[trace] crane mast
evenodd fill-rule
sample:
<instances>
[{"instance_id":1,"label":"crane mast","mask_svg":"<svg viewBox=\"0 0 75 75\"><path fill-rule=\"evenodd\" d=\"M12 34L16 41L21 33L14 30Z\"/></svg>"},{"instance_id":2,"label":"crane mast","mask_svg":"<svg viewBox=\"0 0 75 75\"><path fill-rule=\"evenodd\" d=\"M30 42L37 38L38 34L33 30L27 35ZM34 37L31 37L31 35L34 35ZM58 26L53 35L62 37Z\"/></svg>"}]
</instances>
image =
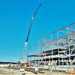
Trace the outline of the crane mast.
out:
<instances>
[{"instance_id":1,"label":"crane mast","mask_svg":"<svg viewBox=\"0 0 75 75\"><path fill-rule=\"evenodd\" d=\"M30 24L30 25L27 36L24 46L24 49L22 55L21 62L23 62L24 58L24 56L26 49L29 37L32 26L32 24L37 13L42 4L41 1L38 7L32 16L32 18Z\"/></svg>"}]
</instances>

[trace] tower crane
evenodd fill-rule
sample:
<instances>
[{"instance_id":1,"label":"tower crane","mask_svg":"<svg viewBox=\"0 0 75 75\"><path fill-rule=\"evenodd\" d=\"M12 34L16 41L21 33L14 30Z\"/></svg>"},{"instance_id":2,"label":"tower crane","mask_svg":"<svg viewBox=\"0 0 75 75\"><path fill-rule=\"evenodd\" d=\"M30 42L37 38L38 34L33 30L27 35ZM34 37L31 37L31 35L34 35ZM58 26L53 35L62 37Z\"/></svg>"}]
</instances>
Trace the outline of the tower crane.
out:
<instances>
[{"instance_id":1,"label":"tower crane","mask_svg":"<svg viewBox=\"0 0 75 75\"><path fill-rule=\"evenodd\" d=\"M23 63L24 57L24 56L26 49L29 38L30 33L34 19L38 11L42 4L42 3L41 1L38 7L32 16L31 23L30 21L30 26L28 32L24 46L24 48L20 62Z\"/></svg>"}]
</instances>

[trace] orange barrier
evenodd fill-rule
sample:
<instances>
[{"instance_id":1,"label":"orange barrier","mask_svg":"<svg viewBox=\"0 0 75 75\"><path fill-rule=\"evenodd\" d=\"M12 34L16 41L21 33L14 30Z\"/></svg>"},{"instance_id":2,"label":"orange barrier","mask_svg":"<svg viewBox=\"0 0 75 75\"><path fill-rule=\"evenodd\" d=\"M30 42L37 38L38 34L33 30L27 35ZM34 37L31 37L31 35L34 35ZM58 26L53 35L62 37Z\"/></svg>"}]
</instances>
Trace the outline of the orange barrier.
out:
<instances>
[{"instance_id":1,"label":"orange barrier","mask_svg":"<svg viewBox=\"0 0 75 75\"><path fill-rule=\"evenodd\" d=\"M75 73L73 74L67 74L70 75L75 75Z\"/></svg>"},{"instance_id":2,"label":"orange barrier","mask_svg":"<svg viewBox=\"0 0 75 75\"><path fill-rule=\"evenodd\" d=\"M75 70L71 71L67 71L70 73L67 75L75 75Z\"/></svg>"}]
</instances>

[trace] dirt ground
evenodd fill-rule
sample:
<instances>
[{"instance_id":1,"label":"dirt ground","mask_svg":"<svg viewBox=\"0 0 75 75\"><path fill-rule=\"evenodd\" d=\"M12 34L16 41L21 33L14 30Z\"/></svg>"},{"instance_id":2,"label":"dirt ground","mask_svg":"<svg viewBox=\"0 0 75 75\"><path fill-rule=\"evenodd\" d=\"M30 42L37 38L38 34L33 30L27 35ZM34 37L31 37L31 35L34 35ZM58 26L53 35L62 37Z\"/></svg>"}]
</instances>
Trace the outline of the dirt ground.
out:
<instances>
[{"instance_id":1,"label":"dirt ground","mask_svg":"<svg viewBox=\"0 0 75 75\"><path fill-rule=\"evenodd\" d=\"M33 72L28 71L22 72L21 72L18 70L6 68L0 68L0 75L75 75L75 74L70 74L63 72L59 72L55 71L57 72L53 71L50 71L42 70L40 73L36 74Z\"/></svg>"}]
</instances>

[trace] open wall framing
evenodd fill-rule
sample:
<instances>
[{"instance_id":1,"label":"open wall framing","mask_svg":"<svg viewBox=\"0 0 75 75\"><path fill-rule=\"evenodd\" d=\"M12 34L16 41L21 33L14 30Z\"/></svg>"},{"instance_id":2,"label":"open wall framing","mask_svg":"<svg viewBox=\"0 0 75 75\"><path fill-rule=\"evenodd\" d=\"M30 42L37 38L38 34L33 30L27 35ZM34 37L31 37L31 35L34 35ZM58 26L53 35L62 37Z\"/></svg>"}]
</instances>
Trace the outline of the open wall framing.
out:
<instances>
[{"instance_id":1,"label":"open wall framing","mask_svg":"<svg viewBox=\"0 0 75 75\"><path fill-rule=\"evenodd\" d=\"M28 55L28 59L30 56L30 58L33 57L37 57L37 59L33 60L29 60L30 63L35 63L36 65L35 61L36 62L41 65L42 64L46 65L50 62L55 62L56 65L75 65L75 23L72 24L65 27L55 31L40 38L39 41L39 53L37 55L33 54L32 56L30 55Z\"/></svg>"}]
</instances>

